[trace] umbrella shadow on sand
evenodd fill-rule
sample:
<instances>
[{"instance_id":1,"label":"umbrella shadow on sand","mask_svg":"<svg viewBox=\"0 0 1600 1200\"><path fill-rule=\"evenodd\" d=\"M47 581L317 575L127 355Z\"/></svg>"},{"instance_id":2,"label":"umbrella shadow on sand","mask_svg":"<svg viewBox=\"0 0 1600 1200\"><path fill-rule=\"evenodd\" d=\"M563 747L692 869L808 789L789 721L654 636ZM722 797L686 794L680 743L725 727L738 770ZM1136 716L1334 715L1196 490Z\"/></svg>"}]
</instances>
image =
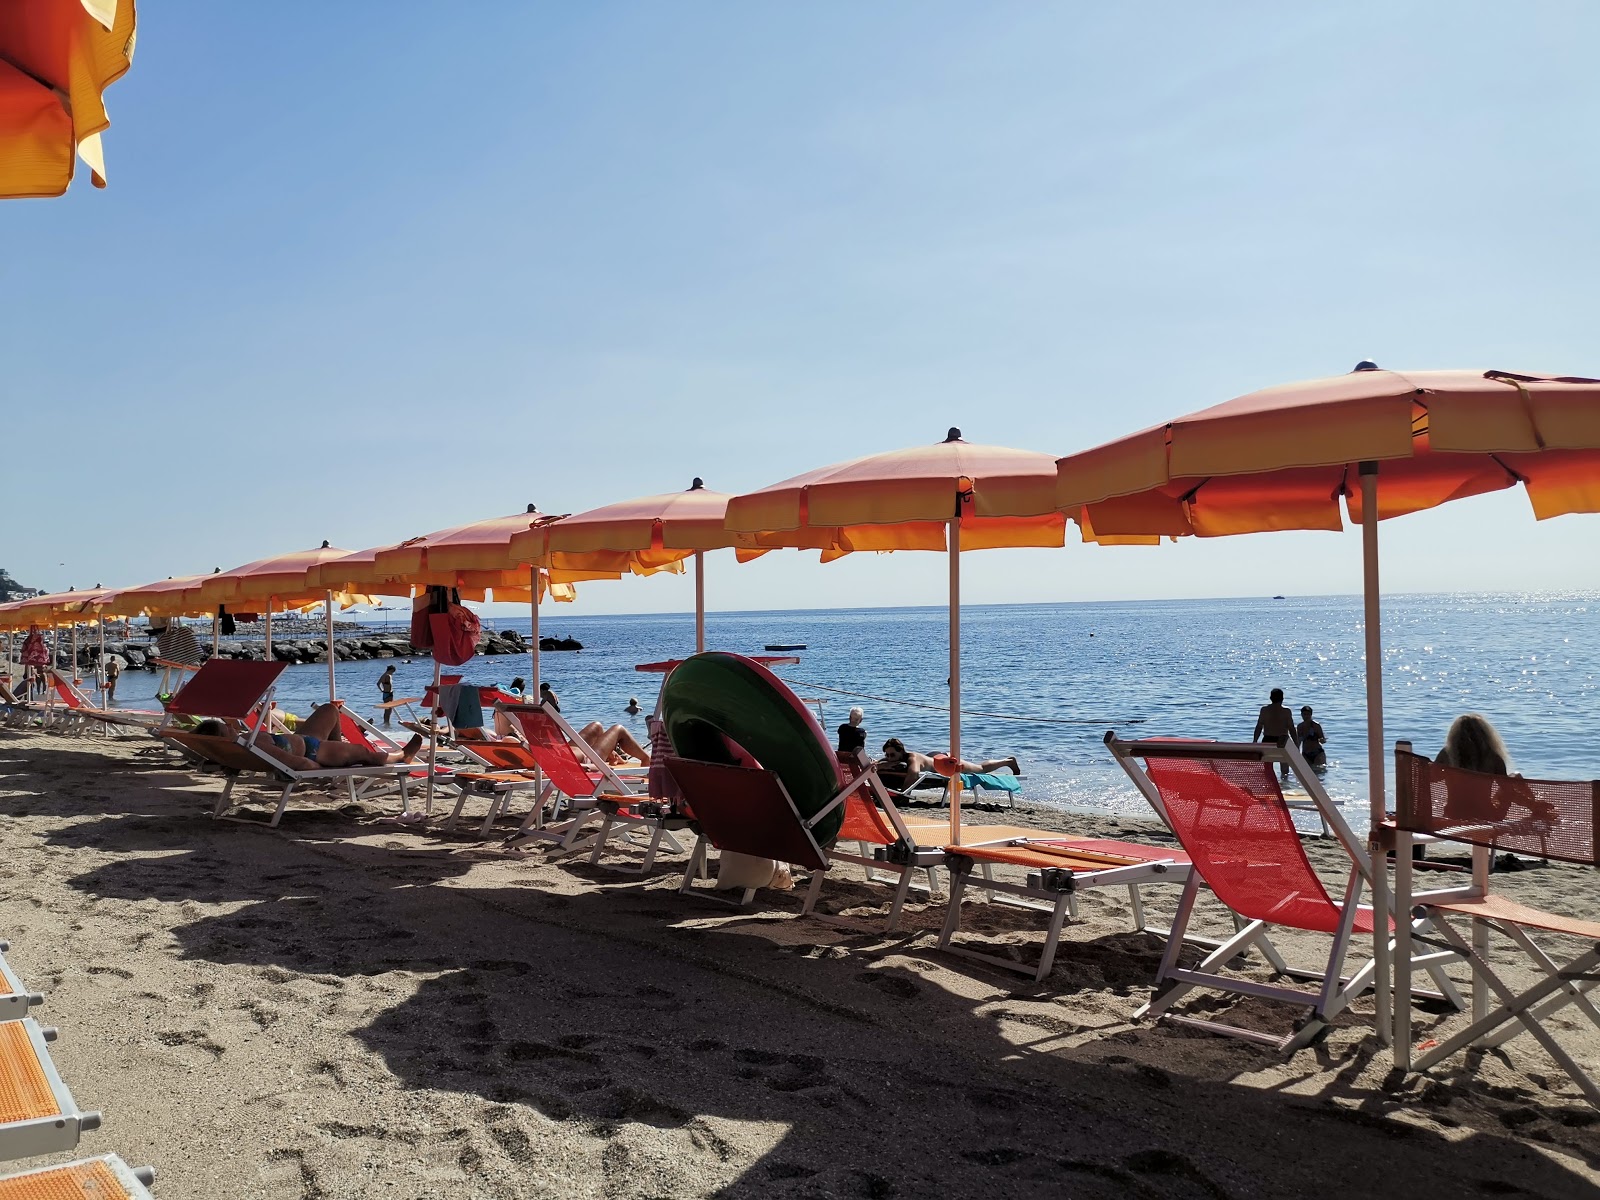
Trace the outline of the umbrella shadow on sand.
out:
<instances>
[{"instance_id":1,"label":"umbrella shadow on sand","mask_svg":"<svg viewBox=\"0 0 1600 1200\"><path fill-rule=\"evenodd\" d=\"M1373 1191L1372 1163L1385 1163L1385 1191L1433 1195L1441 1178L1491 1193L1584 1194L1588 1182L1492 1128L1466 1134L1338 1111L1323 1100L1189 1078L1140 1059L1171 1031L1127 1029L1069 1048L1056 1030L1032 1045L1005 1034L998 1013L1019 997L976 999L932 962L884 958L880 939L852 938L766 913L711 927L699 919L717 911L656 888L617 887L562 896L525 887L374 888L373 872L359 872L347 896L268 900L175 930L186 957L348 977L366 974L404 997L343 1026L407 1087L455 1096L469 1112L453 1150L467 1177L490 1161L604 1176L608 1187L661 1194L898 1195L999 1189L1008 1194L1211 1196ZM314 1160L319 1141L387 1135L330 1120L313 1126L305 1152ZM1123 935L1074 943L1072 953L1112 961L1132 945ZM1271 1131L1260 1153L1241 1153L1241 1131ZM1265 1052L1233 1046L1257 1066Z\"/></svg>"}]
</instances>

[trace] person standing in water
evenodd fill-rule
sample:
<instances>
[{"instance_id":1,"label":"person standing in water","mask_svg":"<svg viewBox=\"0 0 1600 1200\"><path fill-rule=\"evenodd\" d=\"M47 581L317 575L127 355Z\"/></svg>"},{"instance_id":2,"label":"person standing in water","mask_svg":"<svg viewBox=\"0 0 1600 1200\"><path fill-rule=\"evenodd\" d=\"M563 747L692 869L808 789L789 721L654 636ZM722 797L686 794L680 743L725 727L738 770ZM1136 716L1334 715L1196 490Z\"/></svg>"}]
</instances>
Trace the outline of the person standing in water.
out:
<instances>
[{"instance_id":1,"label":"person standing in water","mask_svg":"<svg viewBox=\"0 0 1600 1200\"><path fill-rule=\"evenodd\" d=\"M108 655L104 662L105 694L105 702L108 707L115 703L115 694L122 668L121 659L114 655Z\"/></svg>"},{"instance_id":2,"label":"person standing in water","mask_svg":"<svg viewBox=\"0 0 1600 1200\"><path fill-rule=\"evenodd\" d=\"M1294 737L1308 766L1320 771L1326 764L1326 754L1324 748L1326 736L1322 726L1313 719L1313 710L1311 706L1301 706L1301 723L1296 727Z\"/></svg>"},{"instance_id":3,"label":"person standing in water","mask_svg":"<svg viewBox=\"0 0 1600 1200\"><path fill-rule=\"evenodd\" d=\"M1284 705L1284 694L1282 688L1275 688L1270 691L1269 704L1260 709L1251 742L1269 742L1280 747L1285 746L1294 734L1295 728L1292 712ZM1280 766L1281 778L1288 779L1288 768L1286 762Z\"/></svg>"},{"instance_id":4,"label":"person standing in water","mask_svg":"<svg viewBox=\"0 0 1600 1200\"><path fill-rule=\"evenodd\" d=\"M624 712L631 716L637 715L642 711L637 697L629 697L626 707Z\"/></svg>"},{"instance_id":5,"label":"person standing in water","mask_svg":"<svg viewBox=\"0 0 1600 1200\"><path fill-rule=\"evenodd\" d=\"M394 678L396 668L392 664L387 666L377 681L381 697L380 703L385 706L391 704L394 698ZM382 725L386 727L391 726L393 708L383 707Z\"/></svg>"}]
</instances>

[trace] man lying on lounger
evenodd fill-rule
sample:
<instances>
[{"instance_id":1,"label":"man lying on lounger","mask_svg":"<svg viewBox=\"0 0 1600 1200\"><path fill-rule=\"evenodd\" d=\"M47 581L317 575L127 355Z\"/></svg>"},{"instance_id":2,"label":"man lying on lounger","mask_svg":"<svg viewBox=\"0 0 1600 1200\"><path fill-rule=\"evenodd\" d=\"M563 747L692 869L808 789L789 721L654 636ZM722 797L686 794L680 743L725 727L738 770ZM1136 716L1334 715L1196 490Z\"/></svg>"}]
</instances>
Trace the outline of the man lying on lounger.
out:
<instances>
[{"instance_id":1,"label":"man lying on lounger","mask_svg":"<svg viewBox=\"0 0 1600 1200\"><path fill-rule=\"evenodd\" d=\"M327 768L378 766L413 761L424 741L420 734L412 736L402 751L385 753L342 740L340 736L338 705L328 703L317 707L305 721L298 723L296 734L270 734L263 730L254 731L253 744L269 756L295 771L309 771ZM236 720L207 719L199 723L192 732L204 736L240 736L247 728Z\"/></svg>"},{"instance_id":2,"label":"man lying on lounger","mask_svg":"<svg viewBox=\"0 0 1600 1200\"><path fill-rule=\"evenodd\" d=\"M947 754L929 755L908 751L899 738L890 738L882 745L883 757L878 763L880 779L890 788L901 789L926 774L936 774L948 777L955 774L991 774L1003 768L1010 770L1014 774L1020 775L1018 760L1014 757L985 761L978 763L962 760L952 760Z\"/></svg>"}]
</instances>

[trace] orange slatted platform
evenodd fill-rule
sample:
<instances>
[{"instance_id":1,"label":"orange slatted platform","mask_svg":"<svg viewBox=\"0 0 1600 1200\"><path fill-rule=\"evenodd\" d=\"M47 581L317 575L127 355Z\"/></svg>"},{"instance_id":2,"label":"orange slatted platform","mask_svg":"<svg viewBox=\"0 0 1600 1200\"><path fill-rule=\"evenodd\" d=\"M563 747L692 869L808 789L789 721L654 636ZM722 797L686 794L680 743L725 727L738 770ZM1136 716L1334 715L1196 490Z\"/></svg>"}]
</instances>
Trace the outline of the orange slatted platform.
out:
<instances>
[{"instance_id":1,"label":"orange slatted platform","mask_svg":"<svg viewBox=\"0 0 1600 1200\"><path fill-rule=\"evenodd\" d=\"M148 1170L135 1172L113 1154L52 1167L42 1168L0 1178L0 1200L139 1200L150 1200L151 1195L144 1182L154 1174Z\"/></svg>"},{"instance_id":2,"label":"orange slatted platform","mask_svg":"<svg viewBox=\"0 0 1600 1200\"><path fill-rule=\"evenodd\" d=\"M30 1036L27 1021L0 1022L0 1126L61 1115L61 1110L43 1063Z\"/></svg>"}]
</instances>

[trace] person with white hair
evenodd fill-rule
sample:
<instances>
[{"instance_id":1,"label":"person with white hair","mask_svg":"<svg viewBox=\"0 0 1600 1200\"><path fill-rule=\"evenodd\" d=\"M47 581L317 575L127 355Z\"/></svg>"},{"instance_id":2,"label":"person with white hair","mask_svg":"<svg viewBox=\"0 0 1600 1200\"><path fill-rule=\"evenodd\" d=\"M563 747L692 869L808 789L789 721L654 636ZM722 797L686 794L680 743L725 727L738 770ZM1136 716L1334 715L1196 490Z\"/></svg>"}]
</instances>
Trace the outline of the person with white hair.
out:
<instances>
[{"instance_id":1,"label":"person with white hair","mask_svg":"<svg viewBox=\"0 0 1600 1200\"><path fill-rule=\"evenodd\" d=\"M864 756L866 737L864 726L864 711L859 707L852 707L849 711L847 723L838 726L838 753Z\"/></svg>"}]
</instances>

